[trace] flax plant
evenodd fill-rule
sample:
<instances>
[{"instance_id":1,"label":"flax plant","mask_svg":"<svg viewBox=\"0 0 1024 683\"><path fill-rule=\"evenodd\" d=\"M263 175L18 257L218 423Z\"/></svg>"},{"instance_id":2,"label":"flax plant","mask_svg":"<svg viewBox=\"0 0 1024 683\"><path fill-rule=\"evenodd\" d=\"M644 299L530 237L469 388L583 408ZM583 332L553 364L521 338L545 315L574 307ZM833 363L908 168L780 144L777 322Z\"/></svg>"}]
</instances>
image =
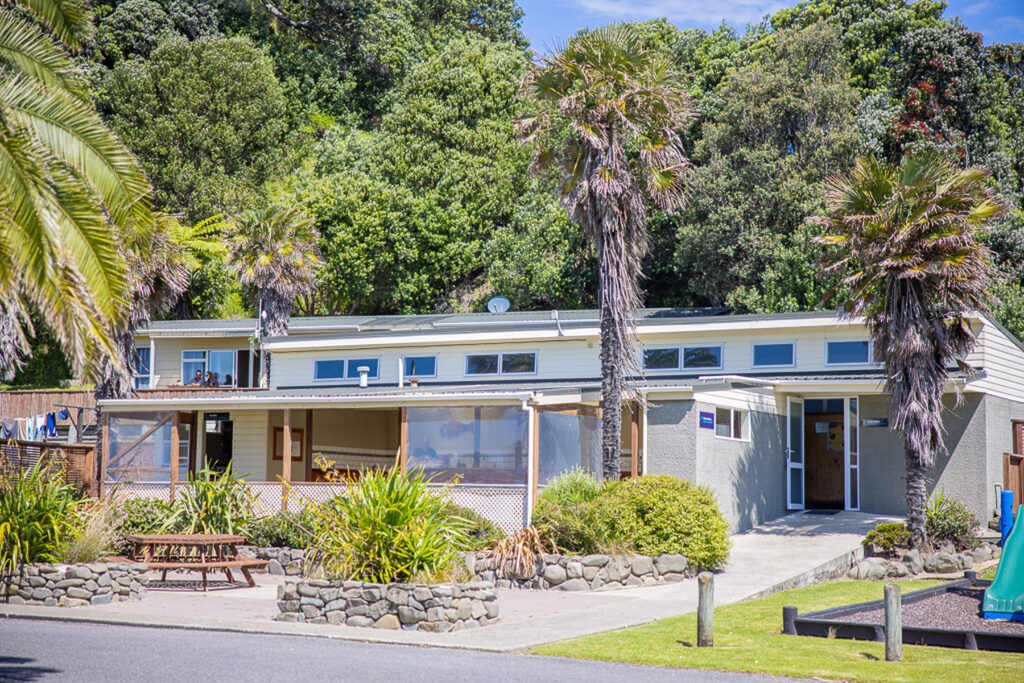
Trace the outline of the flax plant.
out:
<instances>
[{"instance_id":1,"label":"flax plant","mask_svg":"<svg viewBox=\"0 0 1024 683\"><path fill-rule=\"evenodd\" d=\"M245 485L244 478L238 476L230 466L220 473L205 469L191 476L189 485L182 489L181 496L164 522L161 530L188 533L246 535L250 521L253 517L254 497Z\"/></svg>"},{"instance_id":2,"label":"flax plant","mask_svg":"<svg viewBox=\"0 0 1024 683\"><path fill-rule=\"evenodd\" d=\"M30 469L5 472L0 476L0 576L12 573L25 563L59 561L65 544L71 540L73 528L78 517L76 490L62 476L40 461Z\"/></svg>"}]
</instances>

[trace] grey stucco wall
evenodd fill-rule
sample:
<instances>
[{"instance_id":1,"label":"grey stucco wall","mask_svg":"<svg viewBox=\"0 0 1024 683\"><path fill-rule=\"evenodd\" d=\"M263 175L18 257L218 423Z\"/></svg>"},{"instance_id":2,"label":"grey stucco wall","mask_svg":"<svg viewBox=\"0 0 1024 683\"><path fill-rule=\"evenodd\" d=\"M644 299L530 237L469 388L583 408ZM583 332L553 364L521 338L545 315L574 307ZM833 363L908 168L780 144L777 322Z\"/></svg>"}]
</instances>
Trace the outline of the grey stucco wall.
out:
<instances>
[{"instance_id":1,"label":"grey stucco wall","mask_svg":"<svg viewBox=\"0 0 1024 683\"><path fill-rule=\"evenodd\" d=\"M986 409L987 437L986 454L990 514L997 513L999 502L996 496L996 485L1003 485L1003 466L1004 454L1012 451L1012 421L1024 421L1024 402L1014 401L989 395L984 398ZM1014 501L1018 504L1024 501Z\"/></svg>"},{"instance_id":2,"label":"grey stucco wall","mask_svg":"<svg viewBox=\"0 0 1024 683\"><path fill-rule=\"evenodd\" d=\"M752 437L750 443L716 438L713 430L697 428L698 415L701 410L714 412L714 406L692 401L661 401L648 408L648 472L652 474L670 474L711 488L717 496L720 508L733 531L741 531L785 513L785 465L782 442L783 417L766 413L751 412L749 426Z\"/></svg>"},{"instance_id":3,"label":"grey stucco wall","mask_svg":"<svg viewBox=\"0 0 1024 683\"><path fill-rule=\"evenodd\" d=\"M952 394L944 397L945 414L944 419L947 454L938 457L928 476L929 496L940 489L947 495L960 500L982 521L989 519L991 503L994 497L990 483L986 409L991 398L978 394L966 394L958 407ZM902 436L891 428L873 428L861 427L860 431L861 449L861 510L881 514L904 515L906 511L905 500L905 464ZM889 396L863 396L861 400L861 418L888 417Z\"/></svg>"}]
</instances>

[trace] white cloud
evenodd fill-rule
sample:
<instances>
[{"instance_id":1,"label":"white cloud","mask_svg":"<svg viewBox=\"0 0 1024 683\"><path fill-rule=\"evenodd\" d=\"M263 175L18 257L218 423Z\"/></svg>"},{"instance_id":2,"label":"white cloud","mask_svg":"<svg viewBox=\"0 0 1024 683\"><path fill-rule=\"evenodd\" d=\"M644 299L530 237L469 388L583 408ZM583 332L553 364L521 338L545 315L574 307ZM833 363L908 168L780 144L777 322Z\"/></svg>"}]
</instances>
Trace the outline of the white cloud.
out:
<instances>
[{"instance_id":1,"label":"white cloud","mask_svg":"<svg viewBox=\"0 0 1024 683\"><path fill-rule=\"evenodd\" d=\"M964 8L960 13L967 16L973 16L987 12L994 7L994 3L990 0L981 0L981 1L971 4Z\"/></svg>"},{"instance_id":2,"label":"white cloud","mask_svg":"<svg viewBox=\"0 0 1024 683\"><path fill-rule=\"evenodd\" d=\"M682 26L695 25L717 25L723 21L741 27L746 24L759 22L763 17L793 3L776 0L574 0L580 7L597 14L602 14L614 19L644 20L664 17Z\"/></svg>"}]
</instances>

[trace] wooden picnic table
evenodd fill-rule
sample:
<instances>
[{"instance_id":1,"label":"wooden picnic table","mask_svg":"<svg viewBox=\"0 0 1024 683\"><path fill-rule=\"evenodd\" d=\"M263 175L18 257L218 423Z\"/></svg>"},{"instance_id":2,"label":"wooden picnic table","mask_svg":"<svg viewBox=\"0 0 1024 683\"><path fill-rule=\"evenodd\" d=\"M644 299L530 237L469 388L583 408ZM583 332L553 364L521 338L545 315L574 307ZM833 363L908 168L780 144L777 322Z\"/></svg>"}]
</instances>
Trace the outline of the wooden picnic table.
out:
<instances>
[{"instance_id":1,"label":"wooden picnic table","mask_svg":"<svg viewBox=\"0 0 1024 683\"><path fill-rule=\"evenodd\" d=\"M203 590L207 592L207 573L212 570L223 570L228 581L233 582L231 569L239 569L251 588L257 586L248 570L267 566L267 561L243 556L238 551L236 547L247 539L243 536L224 534L137 534L125 537L134 546L131 559L147 564L150 569L162 570L162 580L166 580L167 570L192 570L202 572Z\"/></svg>"}]
</instances>

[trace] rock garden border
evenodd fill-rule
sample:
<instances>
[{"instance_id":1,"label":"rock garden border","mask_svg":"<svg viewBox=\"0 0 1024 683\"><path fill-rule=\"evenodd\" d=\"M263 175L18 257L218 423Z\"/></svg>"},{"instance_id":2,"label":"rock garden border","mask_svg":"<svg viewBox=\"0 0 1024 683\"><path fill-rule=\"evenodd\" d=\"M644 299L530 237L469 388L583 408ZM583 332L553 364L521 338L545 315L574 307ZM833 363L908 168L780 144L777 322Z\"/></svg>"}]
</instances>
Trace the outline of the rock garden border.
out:
<instances>
[{"instance_id":1,"label":"rock garden border","mask_svg":"<svg viewBox=\"0 0 1024 683\"><path fill-rule=\"evenodd\" d=\"M106 563L98 562L82 564L45 564L41 563L22 565L18 572L0 578L0 601L15 605L34 605L72 607L107 604L114 602L143 600L147 595L148 569L145 564Z\"/></svg>"},{"instance_id":2,"label":"rock garden border","mask_svg":"<svg viewBox=\"0 0 1024 683\"><path fill-rule=\"evenodd\" d=\"M574 591L607 590L620 588L656 585L677 582L693 576L685 556L680 554L665 554L656 556L591 554L582 556L569 556L557 554L538 554L534 559L534 567L518 567L507 560L500 569L498 560L492 553L469 553L464 556L467 566L475 581L494 581L497 588L511 588Z\"/></svg>"},{"instance_id":3,"label":"rock garden border","mask_svg":"<svg viewBox=\"0 0 1024 683\"><path fill-rule=\"evenodd\" d=\"M403 583L379 584L356 581L334 581L311 579L298 582L287 582L278 588L278 606L281 612L275 619L280 621L333 624L394 630L401 629L441 633L476 628L491 624L498 620L498 602L494 584L489 582L427 584Z\"/></svg>"},{"instance_id":4,"label":"rock garden border","mask_svg":"<svg viewBox=\"0 0 1024 683\"><path fill-rule=\"evenodd\" d=\"M997 545L984 542L975 549L958 553L945 550L924 555L916 550L910 550L900 558L890 558L875 556L865 558L854 565L847 573L848 578L864 580L880 580L888 578L899 578L924 574L950 574L959 573L1000 557L1002 549Z\"/></svg>"},{"instance_id":5,"label":"rock garden border","mask_svg":"<svg viewBox=\"0 0 1024 683\"><path fill-rule=\"evenodd\" d=\"M280 576L301 576L304 570L305 558L305 550L296 548L273 547L239 546L239 553L246 556L268 561L266 568L253 570L258 573L267 573Z\"/></svg>"}]
</instances>

